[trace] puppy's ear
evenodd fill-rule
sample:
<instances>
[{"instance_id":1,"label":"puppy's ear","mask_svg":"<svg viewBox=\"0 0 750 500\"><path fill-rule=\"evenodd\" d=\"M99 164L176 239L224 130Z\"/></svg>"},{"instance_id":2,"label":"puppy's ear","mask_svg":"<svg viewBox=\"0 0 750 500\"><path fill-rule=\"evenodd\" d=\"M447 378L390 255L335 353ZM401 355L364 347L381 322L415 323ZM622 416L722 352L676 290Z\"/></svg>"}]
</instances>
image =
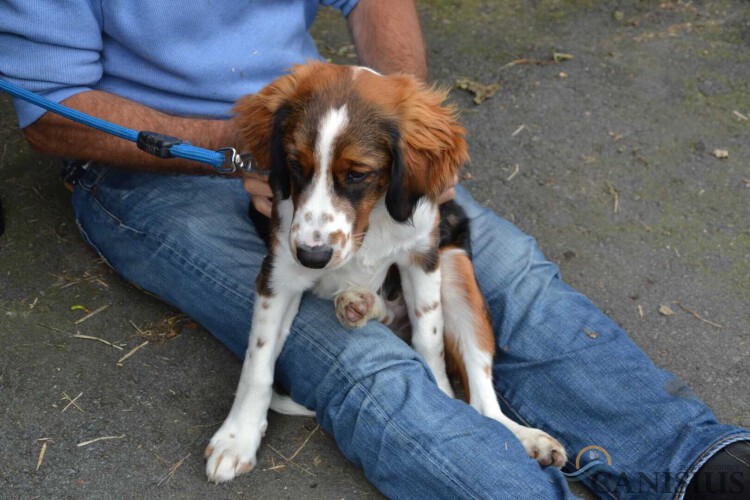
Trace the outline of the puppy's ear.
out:
<instances>
[{"instance_id":1,"label":"puppy's ear","mask_svg":"<svg viewBox=\"0 0 750 500\"><path fill-rule=\"evenodd\" d=\"M400 98L395 110L398 116L398 133L392 150L395 151L391 185L386 200L389 211L394 219L404 221L410 216L419 199L424 197L434 201L451 185L460 168L469 158L464 129L458 122L456 109L452 106L444 104L448 92L427 87L413 78L402 75L392 77L400 88ZM400 180L400 187L393 184ZM408 209L409 215L403 216ZM404 192L398 194L399 189Z\"/></svg>"},{"instance_id":2,"label":"puppy's ear","mask_svg":"<svg viewBox=\"0 0 750 500\"><path fill-rule=\"evenodd\" d=\"M284 130L287 118L291 109L288 104L284 104L274 113L270 145L270 166L269 183L273 193L281 199L288 199L291 194L291 180L284 148Z\"/></svg>"},{"instance_id":3,"label":"puppy's ear","mask_svg":"<svg viewBox=\"0 0 750 500\"><path fill-rule=\"evenodd\" d=\"M459 124L454 106L444 104L448 92L427 88L419 83L418 86L405 102L402 113L400 127L405 167L406 185L416 194L435 200L448 188L464 163L469 159L467 144L465 140L465 129Z\"/></svg>"},{"instance_id":4,"label":"puppy's ear","mask_svg":"<svg viewBox=\"0 0 750 500\"><path fill-rule=\"evenodd\" d=\"M275 116L278 110L294 96L299 82L298 76L294 73L280 77L257 93L248 95L238 100L233 109L235 126L238 131L238 146L241 152L250 152L261 168L267 169L271 168L271 143L276 123Z\"/></svg>"},{"instance_id":5,"label":"puppy's ear","mask_svg":"<svg viewBox=\"0 0 750 500\"><path fill-rule=\"evenodd\" d=\"M391 153L392 161L390 181L386 194L385 201L386 207L391 217L398 222L406 222L411 216L420 197L408 191L404 183L405 170L399 129L394 124L390 132L391 138Z\"/></svg>"},{"instance_id":6,"label":"puppy's ear","mask_svg":"<svg viewBox=\"0 0 750 500\"><path fill-rule=\"evenodd\" d=\"M237 101L233 109L235 114L234 123L238 133L238 148L240 152L250 152L260 169L270 170L269 182L274 193L281 193L283 199L288 198L290 193L289 173L286 167L283 146L283 134L285 123L290 111L289 105L297 91L301 78L305 78L301 66L294 67L291 74L280 77L257 93L246 96Z\"/></svg>"}]
</instances>

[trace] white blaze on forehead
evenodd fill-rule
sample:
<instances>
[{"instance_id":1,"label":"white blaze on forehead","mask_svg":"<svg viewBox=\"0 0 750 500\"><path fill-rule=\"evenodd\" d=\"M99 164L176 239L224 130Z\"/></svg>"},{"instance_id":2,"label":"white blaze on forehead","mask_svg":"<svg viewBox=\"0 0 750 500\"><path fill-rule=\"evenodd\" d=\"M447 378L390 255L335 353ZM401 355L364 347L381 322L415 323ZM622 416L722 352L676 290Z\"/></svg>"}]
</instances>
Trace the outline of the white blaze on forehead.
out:
<instances>
[{"instance_id":1,"label":"white blaze on forehead","mask_svg":"<svg viewBox=\"0 0 750 500\"><path fill-rule=\"evenodd\" d=\"M331 108L322 118L318 127L318 134L314 151L317 167L309 193L301 207L297 208L293 222L300 224L298 234L294 235L298 242L310 246L326 244L331 233L342 230L348 233L345 214L336 212L332 198L333 190L331 170L334 157L336 140L343 134L349 121L346 106L338 108Z\"/></svg>"},{"instance_id":2,"label":"white blaze on forehead","mask_svg":"<svg viewBox=\"0 0 750 500\"><path fill-rule=\"evenodd\" d=\"M315 145L315 155L318 165L318 169L313 179L313 188L310 196L305 204L307 211L311 211L315 220L324 211L332 210L332 202L330 198L329 181L329 172L332 163L336 138L343 132L348 122L348 116L345 105L338 109L331 108L320 121L317 141Z\"/></svg>"},{"instance_id":3,"label":"white blaze on forehead","mask_svg":"<svg viewBox=\"0 0 750 500\"><path fill-rule=\"evenodd\" d=\"M330 109L326 115L321 119L318 137L315 149L315 153L319 166L319 172L322 174L327 174L333 151L336 137L340 135L348 123L348 114L345 105L337 109Z\"/></svg>"}]
</instances>

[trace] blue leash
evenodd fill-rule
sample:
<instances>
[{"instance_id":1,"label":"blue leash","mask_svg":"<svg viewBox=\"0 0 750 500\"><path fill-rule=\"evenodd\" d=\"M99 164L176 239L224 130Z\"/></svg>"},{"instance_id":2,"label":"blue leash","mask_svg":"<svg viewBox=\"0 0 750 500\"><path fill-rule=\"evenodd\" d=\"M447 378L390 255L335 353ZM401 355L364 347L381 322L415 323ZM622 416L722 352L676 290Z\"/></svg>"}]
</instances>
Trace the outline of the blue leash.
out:
<instances>
[{"instance_id":1,"label":"blue leash","mask_svg":"<svg viewBox=\"0 0 750 500\"><path fill-rule=\"evenodd\" d=\"M104 132L121 138L136 143L138 148L148 153L161 158L168 158L177 157L210 165L219 173L225 174L234 172L239 169L249 172L256 171L253 161L248 154L239 154L234 148L228 147L214 151L194 146L177 138L152 132L134 130L100 119L46 99L34 93L0 79L0 90L18 98L69 119Z\"/></svg>"}]
</instances>

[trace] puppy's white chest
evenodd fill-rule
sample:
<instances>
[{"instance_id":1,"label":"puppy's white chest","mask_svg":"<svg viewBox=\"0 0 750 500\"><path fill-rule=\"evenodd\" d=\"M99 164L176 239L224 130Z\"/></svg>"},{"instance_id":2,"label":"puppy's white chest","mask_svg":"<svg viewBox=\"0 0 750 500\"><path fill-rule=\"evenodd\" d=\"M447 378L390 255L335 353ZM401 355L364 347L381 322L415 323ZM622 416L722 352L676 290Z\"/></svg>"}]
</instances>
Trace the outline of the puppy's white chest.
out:
<instances>
[{"instance_id":1,"label":"puppy's white chest","mask_svg":"<svg viewBox=\"0 0 750 500\"><path fill-rule=\"evenodd\" d=\"M390 217L384 204L380 203L372 210L368 231L361 246L353 257L345 264L339 268L327 271L321 276L314 288L315 293L324 298L331 298L341 292L354 288L366 288L375 293L379 290L391 265L406 263L414 252L422 252L434 245L432 232L434 228L437 208L429 202L418 204L410 223L397 223Z\"/></svg>"}]
</instances>

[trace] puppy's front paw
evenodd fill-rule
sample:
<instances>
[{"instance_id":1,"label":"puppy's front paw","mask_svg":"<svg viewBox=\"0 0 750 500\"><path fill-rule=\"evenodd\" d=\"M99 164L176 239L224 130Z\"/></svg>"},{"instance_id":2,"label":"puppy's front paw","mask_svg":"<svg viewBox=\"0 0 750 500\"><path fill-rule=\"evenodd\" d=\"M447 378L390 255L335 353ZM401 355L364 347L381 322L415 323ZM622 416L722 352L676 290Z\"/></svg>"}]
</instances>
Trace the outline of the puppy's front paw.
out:
<instances>
[{"instance_id":1,"label":"puppy's front paw","mask_svg":"<svg viewBox=\"0 0 750 500\"><path fill-rule=\"evenodd\" d=\"M560 468L566 463L567 457L564 447L555 439L543 431L533 428L522 427L516 432L516 436L520 439L530 458L534 459L541 465L545 467L551 465Z\"/></svg>"},{"instance_id":2,"label":"puppy's front paw","mask_svg":"<svg viewBox=\"0 0 750 500\"><path fill-rule=\"evenodd\" d=\"M381 311L376 297L370 290L364 289L354 289L340 293L335 300L337 317L342 325L348 328L352 328L364 326L369 320L380 316Z\"/></svg>"},{"instance_id":3,"label":"puppy's front paw","mask_svg":"<svg viewBox=\"0 0 750 500\"><path fill-rule=\"evenodd\" d=\"M225 422L212 438L205 451L206 465L206 473L209 480L218 483L229 481L238 475L249 472L256 466L256 452L260 444L261 439L267 425L266 421L259 425L248 425L238 426Z\"/></svg>"}]
</instances>

